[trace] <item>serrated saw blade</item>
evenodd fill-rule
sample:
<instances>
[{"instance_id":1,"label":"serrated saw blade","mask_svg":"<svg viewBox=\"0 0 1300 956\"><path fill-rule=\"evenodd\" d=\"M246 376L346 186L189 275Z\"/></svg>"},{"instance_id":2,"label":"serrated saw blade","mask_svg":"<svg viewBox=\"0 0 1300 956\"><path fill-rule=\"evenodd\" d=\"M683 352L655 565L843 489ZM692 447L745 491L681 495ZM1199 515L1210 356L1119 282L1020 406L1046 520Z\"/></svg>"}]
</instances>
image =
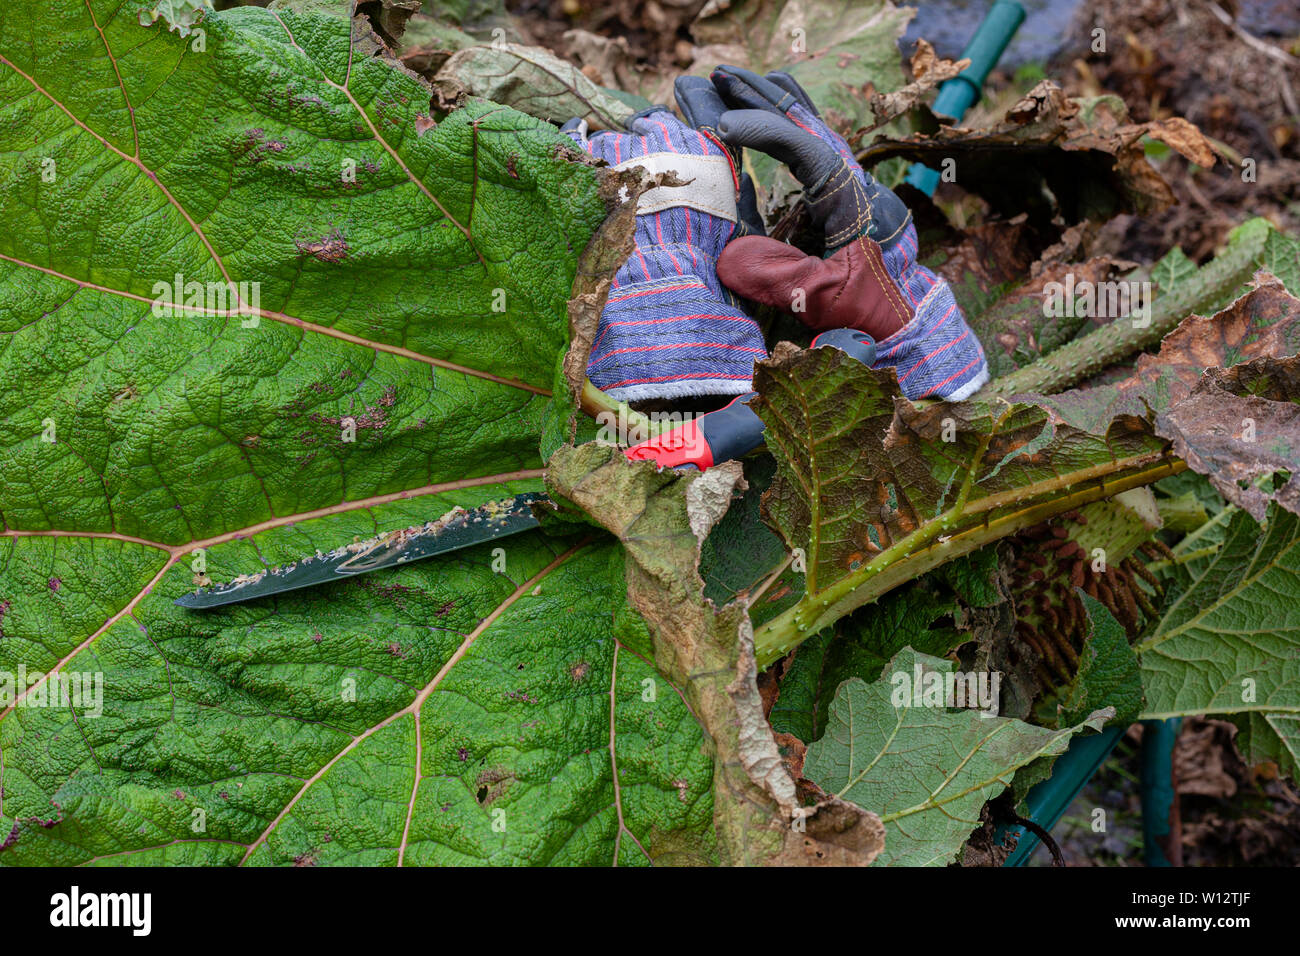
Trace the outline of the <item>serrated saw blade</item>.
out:
<instances>
[{"instance_id":1,"label":"serrated saw blade","mask_svg":"<svg viewBox=\"0 0 1300 956\"><path fill-rule=\"evenodd\" d=\"M456 508L433 522L388 532L365 541L352 543L327 552L318 552L293 563L238 577L231 582L198 589L179 598L173 603L190 609L206 609L255 599L405 564L522 532L537 527L539 523L531 508L532 504L549 500L544 493L529 492L506 499L492 501L473 509Z\"/></svg>"}]
</instances>

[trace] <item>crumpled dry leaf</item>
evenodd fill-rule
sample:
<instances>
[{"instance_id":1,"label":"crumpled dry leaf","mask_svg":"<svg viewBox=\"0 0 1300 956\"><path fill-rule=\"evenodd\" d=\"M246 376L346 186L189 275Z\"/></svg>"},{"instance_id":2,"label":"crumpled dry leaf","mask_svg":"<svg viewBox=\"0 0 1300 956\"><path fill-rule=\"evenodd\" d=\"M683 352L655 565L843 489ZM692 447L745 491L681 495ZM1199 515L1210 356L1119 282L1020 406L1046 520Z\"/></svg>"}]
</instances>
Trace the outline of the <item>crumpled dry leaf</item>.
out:
<instances>
[{"instance_id":1,"label":"crumpled dry leaf","mask_svg":"<svg viewBox=\"0 0 1300 956\"><path fill-rule=\"evenodd\" d=\"M1172 442L1174 453L1209 480L1228 499L1262 521L1269 500L1296 512L1300 507L1300 417L1300 360L1292 357L1300 353L1300 303L1275 276L1262 271L1255 276L1254 289L1211 317L1191 316L1163 339L1158 355L1141 354L1133 374L1120 382L1039 399L1065 422L1084 428L1095 428L1118 415L1154 417L1155 434ZM1293 476L1281 490L1256 487L1255 479L1278 470L1290 471Z\"/></svg>"},{"instance_id":2,"label":"crumpled dry leaf","mask_svg":"<svg viewBox=\"0 0 1300 956\"><path fill-rule=\"evenodd\" d=\"M1216 161L1216 154L1212 142L1204 136L1194 124L1182 117L1170 117L1165 119L1143 124L1146 135L1169 146L1193 163L1206 167L1213 166Z\"/></svg>"},{"instance_id":3,"label":"crumpled dry leaf","mask_svg":"<svg viewBox=\"0 0 1300 956\"><path fill-rule=\"evenodd\" d=\"M507 105L540 119L562 123L575 116L583 118L595 129L619 129L636 110L601 89L577 67L544 49L512 43L501 43L488 46L477 46L462 50L451 56L434 77L433 83L444 108L451 108L468 96L477 96Z\"/></svg>"},{"instance_id":4,"label":"crumpled dry leaf","mask_svg":"<svg viewBox=\"0 0 1300 956\"><path fill-rule=\"evenodd\" d=\"M422 0L379 0L379 2L367 4L371 23L386 41L393 41L401 37L405 30L409 19L420 10Z\"/></svg>"},{"instance_id":5,"label":"crumpled dry leaf","mask_svg":"<svg viewBox=\"0 0 1300 956\"><path fill-rule=\"evenodd\" d=\"M1262 358L1226 369L1209 368L1188 397L1157 417L1156 431L1173 441L1174 451L1226 497L1262 521L1269 500L1275 500L1289 511L1300 512L1300 482L1294 474L1300 461L1300 356L1282 359ZM1257 480L1280 470L1294 475L1279 491L1262 491Z\"/></svg>"},{"instance_id":6,"label":"crumpled dry leaf","mask_svg":"<svg viewBox=\"0 0 1300 956\"><path fill-rule=\"evenodd\" d=\"M932 46L925 39L917 39L916 49L910 61L910 67L914 79L910 83L891 92L878 93L872 83L867 86L867 95L874 121L862 132L872 131L910 110L925 99L930 92L946 81L955 77L971 63L969 57L954 61L937 56Z\"/></svg>"},{"instance_id":7,"label":"crumpled dry leaf","mask_svg":"<svg viewBox=\"0 0 1300 956\"><path fill-rule=\"evenodd\" d=\"M677 74L655 66L638 63L626 38L622 36L610 37L579 29L570 29L563 34L566 55L580 66L583 72L597 84L640 96L651 104L668 103L673 95L673 83Z\"/></svg>"},{"instance_id":8,"label":"crumpled dry leaf","mask_svg":"<svg viewBox=\"0 0 1300 956\"><path fill-rule=\"evenodd\" d=\"M709 495L689 495L689 487L705 476L657 471L651 462L629 462L617 448L592 443L560 448L549 461L547 484L554 498L576 505L622 541L625 547L629 600L648 624L655 641L656 667L680 688L714 746L715 825L724 862L776 865L868 865L883 849L883 826L875 814L832 797L812 807L800 807L795 786L766 719L758 687L752 628L743 602L734 602L719 610L704 597L699 570L699 537L719 514L716 502L723 487L729 496L743 479L738 462L711 469ZM690 497L711 501L705 509L691 506Z\"/></svg>"},{"instance_id":9,"label":"crumpled dry leaf","mask_svg":"<svg viewBox=\"0 0 1300 956\"><path fill-rule=\"evenodd\" d=\"M1238 790L1237 779L1225 764L1225 757L1237 770L1241 764L1232 743L1239 729L1228 721L1198 717L1188 718L1177 739L1173 760L1178 793L1230 799Z\"/></svg>"},{"instance_id":10,"label":"crumpled dry leaf","mask_svg":"<svg viewBox=\"0 0 1300 956\"><path fill-rule=\"evenodd\" d=\"M996 805L998 801L992 801L981 808L980 821L980 828L973 833L963 848L958 860L958 865L965 867L1001 867L1014 849L1014 844L1009 836L1004 836L1000 841L997 836L997 828L991 808Z\"/></svg>"},{"instance_id":11,"label":"crumpled dry leaf","mask_svg":"<svg viewBox=\"0 0 1300 956\"><path fill-rule=\"evenodd\" d=\"M542 454L544 459L559 445L576 440L578 411L581 406L594 415L601 411L592 404L586 377L588 357L614 274L633 249L637 198L659 180L638 167L618 171L603 167L599 172L600 196L608 212L595 237L588 243L579 259L571 295L567 305L570 344L559 365L552 394L557 397L548 410L548 428L542 440ZM593 162L575 146L566 158Z\"/></svg>"}]
</instances>

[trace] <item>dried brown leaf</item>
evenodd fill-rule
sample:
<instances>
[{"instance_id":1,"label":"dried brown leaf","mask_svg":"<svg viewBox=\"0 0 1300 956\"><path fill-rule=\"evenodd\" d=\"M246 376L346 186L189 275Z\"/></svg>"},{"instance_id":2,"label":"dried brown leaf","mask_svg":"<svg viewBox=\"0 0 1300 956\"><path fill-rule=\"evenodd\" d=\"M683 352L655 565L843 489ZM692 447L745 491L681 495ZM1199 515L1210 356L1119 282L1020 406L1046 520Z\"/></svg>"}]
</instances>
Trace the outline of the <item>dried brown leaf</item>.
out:
<instances>
[{"instance_id":1,"label":"dried brown leaf","mask_svg":"<svg viewBox=\"0 0 1300 956\"><path fill-rule=\"evenodd\" d=\"M874 122L862 132L875 130L912 109L926 98L928 94L944 82L955 77L971 63L968 58L955 61L938 57L931 45L923 39L918 39L910 64L913 81L891 92L878 93L872 84L868 84L867 95Z\"/></svg>"},{"instance_id":2,"label":"dried brown leaf","mask_svg":"<svg viewBox=\"0 0 1300 956\"><path fill-rule=\"evenodd\" d=\"M718 609L703 596L703 582L699 574L699 539L721 515L720 500L727 500L743 480L739 464L709 470L706 494L689 490L707 475L658 472L652 462L629 462L618 449L593 443L560 448L550 459L547 480L552 496L576 505L625 544L629 600L647 623L655 641L657 667L682 690L712 744L714 760L715 825L724 862L776 865L868 865L883 848L883 825L875 814L831 797L809 809L800 806L796 790L766 718L757 682L752 629L743 601Z\"/></svg>"}]
</instances>

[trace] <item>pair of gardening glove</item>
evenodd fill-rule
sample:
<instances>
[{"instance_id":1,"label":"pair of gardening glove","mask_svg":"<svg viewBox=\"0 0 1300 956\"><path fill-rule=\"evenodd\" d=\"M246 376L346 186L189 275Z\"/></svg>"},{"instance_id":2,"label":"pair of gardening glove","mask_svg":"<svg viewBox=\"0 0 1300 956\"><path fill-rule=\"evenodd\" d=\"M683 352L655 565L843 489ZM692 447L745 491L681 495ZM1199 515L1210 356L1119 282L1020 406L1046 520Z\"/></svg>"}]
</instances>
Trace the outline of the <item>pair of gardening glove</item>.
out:
<instances>
[{"instance_id":1,"label":"pair of gardening glove","mask_svg":"<svg viewBox=\"0 0 1300 956\"><path fill-rule=\"evenodd\" d=\"M634 251L615 276L589 361L588 376L595 385L619 400L715 395L739 395L729 406L626 451L632 459L654 459L664 466L710 466L760 445L763 425L744 403L751 395L753 363L767 355L759 328L742 310L737 296L790 311L819 334L812 346L839 346L874 367L894 367L906 397L963 400L988 381L987 365L980 343L966 323L947 283L916 261L917 235L906 205L859 166L846 142L826 125L803 89L787 74L775 72L762 77L741 68L721 66L710 78L682 77L675 94L686 124L661 107L633 117L627 133L603 132L588 137L582 125L565 127L586 150L616 166L642 165L654 172L674 169L687 186L650 189L639 201ZM757 148L784 163L802 184L812 222L825 236L825 258L816 258L764 235L748 178L738 175L743 147Z\"/></svg>"}]
</instances>

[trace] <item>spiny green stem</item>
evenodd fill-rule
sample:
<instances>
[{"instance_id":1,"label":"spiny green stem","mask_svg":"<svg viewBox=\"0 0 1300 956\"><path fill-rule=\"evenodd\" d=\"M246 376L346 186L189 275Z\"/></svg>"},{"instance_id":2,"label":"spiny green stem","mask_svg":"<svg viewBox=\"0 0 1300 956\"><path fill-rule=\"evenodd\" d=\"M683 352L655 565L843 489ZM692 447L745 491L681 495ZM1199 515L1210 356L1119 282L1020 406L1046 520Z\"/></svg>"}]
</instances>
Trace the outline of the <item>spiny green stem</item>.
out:
<instances>
[{"instance_id":1,"label":"spiny green stem","mask_svg":"<svg viewBox=\"0 0 1300 956\"><path fill-rule=\"evenodd\" d=\"M952 509L877 554L869 563L846 575L818 594L806 594L799 602L755 631L756 658L760 669L771 664L805 640L842 617L904 583L983 546L1068 510L1181 472L1186 466L1182 461L1164 454L1126 463L1134 469L1118 477L1103 477L1086 487L1069 490L1076 482L1062 480L1057 487L1041 489L1023 508L985 523L977 521L987 511L978 500L969 507L961 496ZM945 531L970 521L979 522L945 537Z\"/></svg>"},{"instance_id":2,"label":"spiny green stem","mask_svg":"<svg viewBox=\"0 0 1300 956\"><path fill-rule=\"evenodd\" d=\"M614 400L597 388L585 379L580 397L580 405L583 411L595 419L605 412L613 415L616 422L625 422L628 426L640 430L647 438L659 435L660 425L649 417L631 408L627 403ZM626 435L619 436L625 439Z\"/></svg>"},{"instance_id":3,"label":"spiny green stem","mask_svg":"<svg viewBox=\"0 0 1300 956\"><path fill-rule=\"evenodd\" d=\"M1231 292L1252 277L1270 229L1262 222L1257 226L1250 224L1224 252L1164 294L1152 305L1150 323L1144 327L1136 327L1130 319L1117 319L1109 324L1065 345L1034 363L993 381L978 393L976 398L1004 397L1025 392L1053 393L1083 380L1105 368L1157 343L1198 307Z\"/></svg>"}]
</instances>

